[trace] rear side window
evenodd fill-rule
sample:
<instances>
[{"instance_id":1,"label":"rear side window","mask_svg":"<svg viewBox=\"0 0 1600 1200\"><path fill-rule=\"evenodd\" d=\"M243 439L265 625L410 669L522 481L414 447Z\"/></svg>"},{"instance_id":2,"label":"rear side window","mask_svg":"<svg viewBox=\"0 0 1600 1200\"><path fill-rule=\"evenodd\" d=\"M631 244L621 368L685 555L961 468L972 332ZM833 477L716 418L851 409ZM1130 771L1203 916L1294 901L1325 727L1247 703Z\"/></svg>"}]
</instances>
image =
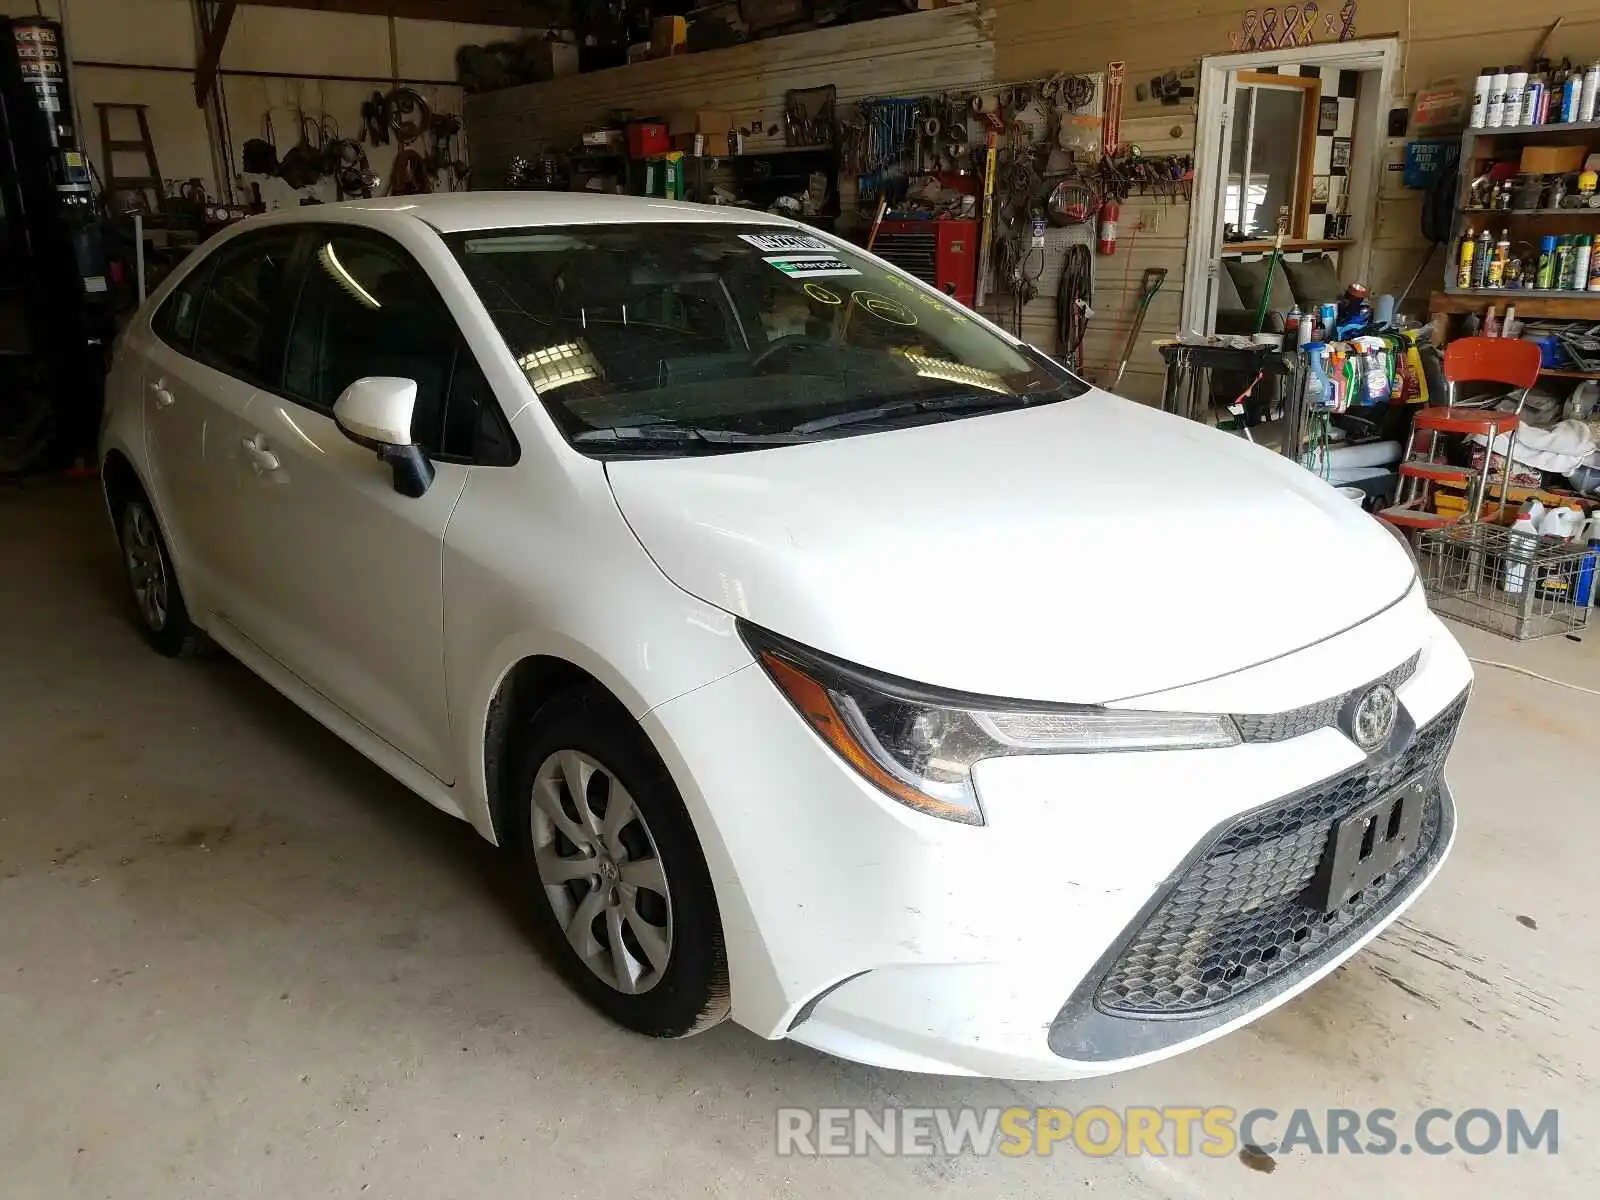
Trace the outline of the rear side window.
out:
<instances>
[{"instance_id":1,"label":"rear side window","mask_svg":"<svg viewBox=\"0 0 1600 1200\"><path fill-rule=\"evenodd\" d=\"M218 251L194 332L193 356L219 370L254 383L276 387L278 374L272 351L275 318L280 314L289 265L300 234L287 228L243 236Z\"/></svg>"},{"instance_id":2,"label":"rear side window","mask_svg":"<svg viewBox=\"0 0 1600 1200\"><path fill-rule=\"evenodd\" d=\"M164 342L186 353L190 351L200 310L214 265L214 260L203 263L179 284L158 310L152 321L154 331Z\"/></svg>"}]
</instances>

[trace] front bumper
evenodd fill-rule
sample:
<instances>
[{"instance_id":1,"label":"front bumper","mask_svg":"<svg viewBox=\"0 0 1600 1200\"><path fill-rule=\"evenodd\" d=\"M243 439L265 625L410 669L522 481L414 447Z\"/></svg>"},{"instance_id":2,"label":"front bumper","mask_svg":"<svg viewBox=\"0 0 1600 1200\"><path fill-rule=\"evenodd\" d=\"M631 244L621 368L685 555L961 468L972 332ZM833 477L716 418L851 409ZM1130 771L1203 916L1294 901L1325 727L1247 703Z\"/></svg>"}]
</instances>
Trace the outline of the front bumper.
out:
<instances>
[{"instance_id":1,"label":"front bumper","mask_svg":"<svg viewBox=\"0 0 1600 1200\"><path fill-rule=\"evenodd\" d=\"M1283 812L1296 795L1369 768L1372 762L1333 727L1276 742L1200 751L1015 757L985 761L974 773L987 824L973 828L925 817L882 795L838 760L755 665L648 713L644 723L677 780L698 831L718 891L736 1020L766 1037L788 1037L839 1056L896 1069L1028 1079L1066 1079L1128 1069L1213 1039L1281 1003L1335 968L1395 918L1439 869L1454 834L1453 804L1441 778L1425 847L1381 897L1275 969L1196 1013L1123 1012L1105 1001L1109 973L1185 877L1243 818ZM1425 728L1460 698L1471 680L1466 657L1418 597L1326 644L1182 693L1186 711L1281 712L1371 681L1422 648L1417 670L1397 691L1409 721ZM1208 969L1180 945L1165 959Z\"/></svg>"}]
</instances>

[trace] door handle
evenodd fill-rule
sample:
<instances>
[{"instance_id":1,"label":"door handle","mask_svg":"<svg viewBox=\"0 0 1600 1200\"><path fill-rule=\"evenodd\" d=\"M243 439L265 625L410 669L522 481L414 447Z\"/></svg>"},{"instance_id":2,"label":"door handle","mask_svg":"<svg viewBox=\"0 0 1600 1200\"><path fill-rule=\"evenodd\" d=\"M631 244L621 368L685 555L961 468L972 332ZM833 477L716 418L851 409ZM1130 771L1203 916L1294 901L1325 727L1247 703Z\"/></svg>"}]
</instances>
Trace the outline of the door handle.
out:
<instances>
[{"instance_id":1,"label":"door handle","mask_svg":"<svg viewBox=\"0 0 1600 1200\"><path fill-rule=\"evenodd\" d=\"M252 438L244 438L242 444L244 450L258 471L275 471L280 465L278 457L266 445L263 435L259 434Z\"/></svg>"},{"instance_id":2,"label":"door handle","mask_svg":"<svg viewBox=\"0 0 1600 1200\"><path fill-rule=\"evenodd\" d=\"M175 397L165 386L164 381L149 383L149 390L158 409L164 409L172 406L175 402Z\"/></svg>"}]
</instances>

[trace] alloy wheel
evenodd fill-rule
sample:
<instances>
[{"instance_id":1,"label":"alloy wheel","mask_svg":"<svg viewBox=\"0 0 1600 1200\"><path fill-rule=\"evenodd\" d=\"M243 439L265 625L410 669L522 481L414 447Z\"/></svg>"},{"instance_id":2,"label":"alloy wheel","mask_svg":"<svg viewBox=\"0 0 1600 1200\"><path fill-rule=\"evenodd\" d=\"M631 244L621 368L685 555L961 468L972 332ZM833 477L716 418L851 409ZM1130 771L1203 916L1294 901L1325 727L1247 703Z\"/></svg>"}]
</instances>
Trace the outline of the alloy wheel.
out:
<instances>
[{"instance_id":1,"label":"alloy wheel","mask_svg":"<svg viewBox=\"0 0 1600 1200\"><path fill-rule=\"evenodd\" d=\"M647 993L661 981L671 959L674 927L671 894L654 836L632 796L611 771L589 755L568 748L548 755L535 773L530 822L535 869L556 918L573 950L592 973L619 993Z\"/></svg>"},{"instance_id":2,"label":"alloy wheel","mask_svg":"<svg viewBox=\"0 0 1600 1200\"><path fill-rule=\"evenodd\" d=\"M127 575L141 616L152 632L159 633L166 627L169 609L167 567L154 520L145 505L138 501L130 501L124 506L122 538Z\"/></svg>"}]
</instances>

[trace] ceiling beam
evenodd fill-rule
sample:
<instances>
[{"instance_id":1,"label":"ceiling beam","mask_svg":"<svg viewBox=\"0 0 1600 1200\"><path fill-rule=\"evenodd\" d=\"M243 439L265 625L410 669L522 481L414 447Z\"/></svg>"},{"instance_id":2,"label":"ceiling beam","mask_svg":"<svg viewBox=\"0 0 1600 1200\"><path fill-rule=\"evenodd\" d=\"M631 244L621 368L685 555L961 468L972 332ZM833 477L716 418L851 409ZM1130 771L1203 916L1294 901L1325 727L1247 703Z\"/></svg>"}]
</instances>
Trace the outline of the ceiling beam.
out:
<instances>
[{"instance_id":1,"label":"ceiling beam","mask_svg":"<svg viewBox=\"0 0 1600 1200\"><path fill-rule=\"evenodd\" d=\"M547 27L551 22L553 5L547 0L541 3L522 0L242 0L250 5L375 16L393 16L398 18L534 28Z\"/></svg>"},{"instance_id":2,"label":"ceiling beam","mask_svg":"<svg viewBox=\"0 0 1600 1200\"><path fill-rule=\"evenodd\" d=\"M221 0L216 9L202 45L195 73L194 88L196 104L203 107L215 80L221 56L237 6L237 0Z\"/></svg>"}]
</instances>

